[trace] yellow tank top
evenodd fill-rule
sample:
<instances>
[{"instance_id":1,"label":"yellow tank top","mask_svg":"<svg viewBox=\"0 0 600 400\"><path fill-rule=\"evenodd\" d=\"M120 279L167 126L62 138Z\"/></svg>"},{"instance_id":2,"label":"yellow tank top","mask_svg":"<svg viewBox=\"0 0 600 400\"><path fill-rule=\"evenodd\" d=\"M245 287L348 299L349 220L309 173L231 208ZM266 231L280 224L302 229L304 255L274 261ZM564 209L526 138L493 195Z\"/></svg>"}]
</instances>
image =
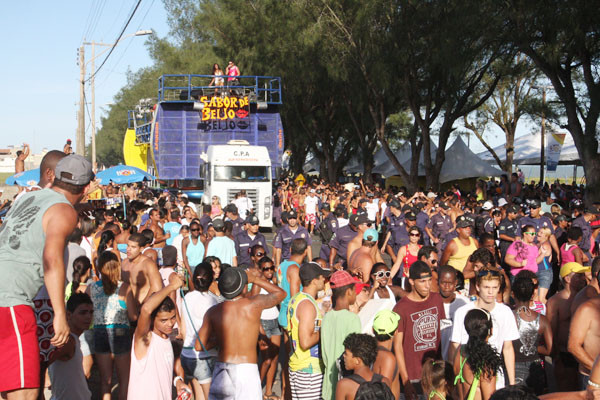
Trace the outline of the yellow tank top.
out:
<instances>
[{"instance_id":1,"label":"yellow tank top","mask_svg":"<svg viewBox=\"0 0 600 400\"><path fill-rule=\"evenodd\" d=\"M305 300L309 300L315 308L317 314L314 327L315 331L320 330L322 317L321 312L314 298L310 295L303 292L299 292L291 298L288 308L287 321L288 323L287 328L291 339L292 353L289 359L289 366L292 371L299 372L304 372L314 374L318 374L322 373L322 368L318 343L306 350L302 349L299 344L299 322L297 318L296 311L300 303Z\"/></svg>"},{"instance_id":2,"label":"yellow tank top","mask_svg":"<svg viewBox=\"0 0 600 400\"><path fill-rule=\"evenodd\" d=\"M447 263L462 273L466 264L470 255L477 249L477 247L473 238L469 237L470 245L463 245L458 237L453 239L456 244L458 248L457 254L451 255Z\"/></svg>"}]
</instances>

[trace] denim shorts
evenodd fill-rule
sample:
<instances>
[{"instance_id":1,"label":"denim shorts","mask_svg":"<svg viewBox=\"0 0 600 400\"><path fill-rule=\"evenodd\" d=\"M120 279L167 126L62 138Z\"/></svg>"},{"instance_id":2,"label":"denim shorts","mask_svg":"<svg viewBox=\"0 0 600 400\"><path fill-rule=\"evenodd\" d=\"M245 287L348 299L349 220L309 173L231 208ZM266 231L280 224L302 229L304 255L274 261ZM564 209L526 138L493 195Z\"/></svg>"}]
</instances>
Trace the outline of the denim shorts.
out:
<instances>
[{"instance_id":1,"label":"denim shorts","mask_svg":"<svg viewBox=\"0 0 600 400\"><path fill-rule=\"evenodd\" d=\"M278 336L282 334L282 333L279 326L278 319L266 320L261 319L261 324L264 330L267 337L271 339L271 336Z\"/></svg>"},{"instance_id":2,"label":"denim shorts","mask_svg":"<svg viewBox=\"0 0 600 400\"><path fill-rule=\"evenodd\" d=\"M184 356L181 356L181 362L185 375L186 380L196 379L198 383L203 384L211 382L212 378L212 374L214 367L216 359L212 357L204 359L188 358Z\"/></svg>"},{"instance_id":3,"label":"denim shorts","mask_svg":"<svg viewBox=\"0 0 600 400\"><path fill-rule=\"evenodd\" d=\"M553 281L553 272L552 268L547 270L539 271L537 272L538 282L539 287L542 288L549 289Z\"/></svg>"},{"instance_id":4,"label":"denim shorts","mask_svg":"<svg viewBox=\"0 0 600 400\"><path fill-rule=\"evenodd\" d=\"M128 353L131 351L131 346L132 340L129 328L121 327L112 327L94 326L94 351L98 354L106 354L108 353L116 355L120 355Z\"/></svg>"}]
</instances>

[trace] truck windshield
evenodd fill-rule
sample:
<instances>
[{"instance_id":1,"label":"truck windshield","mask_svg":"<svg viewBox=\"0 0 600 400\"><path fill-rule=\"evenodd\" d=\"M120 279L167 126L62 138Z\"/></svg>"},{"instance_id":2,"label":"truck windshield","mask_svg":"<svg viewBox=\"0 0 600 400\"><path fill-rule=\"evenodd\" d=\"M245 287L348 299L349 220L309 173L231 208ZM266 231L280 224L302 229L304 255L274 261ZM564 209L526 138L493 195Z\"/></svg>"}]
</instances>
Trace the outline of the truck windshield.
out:
<instances>
[{"instance_id":1,"label":"truck windshield","mask_svg":"<svg viewBox=\"0 0 600 400\"><path fill-rule=\"evenodd\" d=\"M235 181L242 182L246 181L259 182L269 182L269 166L222 166L214 165L214 181Z\"/></svg>"}]
</instances>

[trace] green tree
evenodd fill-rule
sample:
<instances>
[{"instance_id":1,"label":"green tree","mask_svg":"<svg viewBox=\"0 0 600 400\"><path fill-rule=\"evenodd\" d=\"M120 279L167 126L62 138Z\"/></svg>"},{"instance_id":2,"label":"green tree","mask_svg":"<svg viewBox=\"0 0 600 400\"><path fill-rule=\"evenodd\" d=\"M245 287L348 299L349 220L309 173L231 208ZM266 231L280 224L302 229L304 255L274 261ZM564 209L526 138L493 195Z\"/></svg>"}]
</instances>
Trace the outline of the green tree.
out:
<instances>
[{"instance_id":1,"label":"green tree","mask_svg":"<svg viewBox=\"0 0 600 400\"><path fill-rule=\"evenodd\" d=\"M589 202L600 200L600 157L598 157L598 119L600 115L600 77L597 68L600 58L600 24L598 24L598 3L581 0L548 0L543 3L512 0L499 4L507 22L507 37L521 51L528 56L549 80L554 88L556 95L563 105L566 117L564 126L572 136L582 162L587 182L586 189L586 197Z\"/></svg>"}]
</instances>

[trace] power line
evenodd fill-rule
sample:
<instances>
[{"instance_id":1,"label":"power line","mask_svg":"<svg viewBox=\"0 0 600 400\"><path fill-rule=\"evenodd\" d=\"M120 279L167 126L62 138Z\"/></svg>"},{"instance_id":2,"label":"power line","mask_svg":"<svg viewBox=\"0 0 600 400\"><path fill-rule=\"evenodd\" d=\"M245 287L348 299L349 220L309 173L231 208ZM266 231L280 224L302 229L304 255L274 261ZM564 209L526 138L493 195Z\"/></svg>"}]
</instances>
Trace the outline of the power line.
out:
<instances>
[{"instance_id":1,"label":"power line","mask_svg":"<svg viewBox=\"0 0 600 400\"><path fill-rule=\"evenodd\" d=\"M114 43L116 44L120 40L129 24L133 18L142 0L138 0L138 1L134 9L122 30L120 34ZM110 50L109 52L101 64L96 70L86 81L86 82L93 78L100 70L106 62L114 50L115 46L116 45L113 45Z\"/></svg>"}]
</instances>

